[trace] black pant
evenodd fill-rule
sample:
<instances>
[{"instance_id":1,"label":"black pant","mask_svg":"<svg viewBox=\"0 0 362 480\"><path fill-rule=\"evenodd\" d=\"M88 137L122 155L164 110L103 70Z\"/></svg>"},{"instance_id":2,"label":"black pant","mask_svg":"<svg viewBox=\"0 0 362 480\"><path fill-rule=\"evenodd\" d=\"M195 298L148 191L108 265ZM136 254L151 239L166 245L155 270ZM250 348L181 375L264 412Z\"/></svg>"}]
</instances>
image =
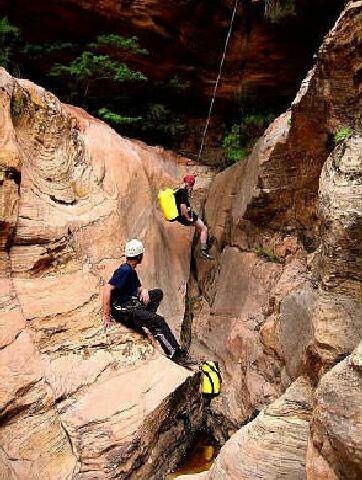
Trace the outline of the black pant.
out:
<instances>
[{"instance_id":1,"label":"black pant","mask_svg":"<svg viewBox=\"0 0 362 480\"><path fill-rule=\"evenodd\" d=\"M190 226L195 224L198 219L198 215L193 211L191 210L189 213L189 214L192 219L192 221L187 220L183 215L180 215L175 218L176 219L171 220L171 222L177 221L179 223L185 226Z\"/></svg>"},{"instance_id":2,"label":"black pant","mask_svg":"<svg viewBox=\"0 0 362 480\"><path fill-rule=\"evenodd\" d=\"M127 314L121 313L111 307L112 317L126 326L142 334L144 334L142 327L146 327L157 340L166 354L172 357L175 352L181 349L177 341L164 318L156 313L159 305L163 298L163 292L159 289L149 290L150 301L144 310L136 310L131 314Z\"/></svg>"}]
</instances>

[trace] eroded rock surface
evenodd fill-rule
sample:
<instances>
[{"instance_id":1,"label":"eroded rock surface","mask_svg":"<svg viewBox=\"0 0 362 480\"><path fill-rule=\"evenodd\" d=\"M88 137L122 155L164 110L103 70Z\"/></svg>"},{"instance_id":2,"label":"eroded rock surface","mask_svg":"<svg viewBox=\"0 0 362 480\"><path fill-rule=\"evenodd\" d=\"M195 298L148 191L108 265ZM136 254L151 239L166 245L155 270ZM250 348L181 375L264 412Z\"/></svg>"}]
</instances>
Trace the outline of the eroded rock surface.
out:
<instances>
[{"instance_id":1,"label":"eroded rock surface","mask_svg":"<svg viewBox=\"0 0 362 480\"><path fill-rule=\"evenodd\" d=\"M2 214L0 255L1 259L0 298L1 363L1 476L7 479L31 479L160 478L175 466L201 420L201 416L197 377L166 359L148 340L119 325L113 326L107 334L103 331L101 312L101 285L121 262L126 239L137 237L144 241L147 252L139 276L148 288L161 287L166 295L161 310L178 336L183 317L185 285L189 274L190 246L189 229L163 221L157 202L157 190L167 186L177 186L187 170L198 174L197 199L201 203L211 178L211 172L171 153L119 137L112 129L78 109L61 104L53 95L28 81L12 79L2 68L0 72L1 91L0 206Z\"/></svg>"},{"instance_id":2,"label":"eroded rock surface","mask_svg":"<svg viewBox=\"0 0 362 480\"><path fill-rule=\"evenodd\" d=\"M309 422L311 414L312 388L308 381L301 377L292 384L282 396L266 408L257 418L241 429L225 444L211 469L207 478L211 480L227 479L240 480L254 478L273 479L284 478L290 480L300 480L306 478L306 462L307 442L309 431Z\"/></svg>"},{"instance_id":3,"label":"eroded rock surface","mask_svg":"<svg viewBox=\"0 0 362 480\"><path fill-rule=\"evenodd\" d=\"M362 477L362 432L361 428L362 422L362 344L354 352L328 372L322 379L315 393L314 406L311 428L311 437L309 441L307 461L308 480L335 479L357 479Z\"/></svg>"},{"instance_id":4,"label":"eroded rock surface","mask_svg":"<svg viewBox=\"0 0 362 480\"><path fill-rule=\"evenodd\" d=\"M302 376L316 388L314 431L308 454L316 470L331 472L337 477L319 476L314 478L349 478L347 471L355 474L359 453L346 453L345 460L337 460L345 447L350 452L348 438L324 451L322 446L327 429L325 418L318 425L318 405L324 405L326 418L330 415L323 396L324 375L354 350L361 339L361 231L362 223L361 132L361 87L362 1L348 3L319 50L316 64L308 74L290 110L275 120L255 146L250 156L217 176L212 184L206 206L207 221L216 240L214 250L216 258L213 264L196 263L189 293L194 310L190 329L193 352L219 361L224 377L223 393L212 402L213 426L217 436L224 440L239 427L248 422L238 433L240 442L227 443L208 478L281 478L307 478L306 461L309 426L307 421L299 447L294 443L298 430L284 431L279 454L300 459L289 464L286 458L274 461L268 454L273 444L260 420L266 416L271 404ZM349 396L349 384L336 382L336 411L344 411L343 393ZM345 130L344 139L335 141L335 134ZM264 446L259 452L255 438ZM202 293L208 302L200 299Z\"/></svg>"}]
</instances>

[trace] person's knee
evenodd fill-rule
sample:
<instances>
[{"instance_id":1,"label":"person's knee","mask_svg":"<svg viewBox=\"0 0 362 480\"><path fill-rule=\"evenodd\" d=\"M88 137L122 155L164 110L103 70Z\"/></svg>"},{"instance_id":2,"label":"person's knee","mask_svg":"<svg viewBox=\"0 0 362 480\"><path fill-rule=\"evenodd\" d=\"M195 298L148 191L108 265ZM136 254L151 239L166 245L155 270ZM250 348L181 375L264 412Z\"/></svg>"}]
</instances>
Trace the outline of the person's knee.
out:
<instances>
[{"instance_id":1,"label":"person's knee","mask_svg":"<svg viewBox=\"0 0 362 480\"><path fill-rule=\"evenodd\" d=\"M199 220L199 223L198 221L200 231L203 232L207 233L207 228L203 221Z\"/></svg>"},{"instance_id":2,"label":"person's knee","mask_svg":"<svg viewBox=\"0 0 362 480\"><path fill-rule=\"evenodd\" d=\"M161 316L156 314L153 319L152 321L152 325L157 332L163 332L165 328L166 322L164 318L164 317Z\"/></svg>"},{"instance_id":3,"label":"person's knee","mask_svg":"<svg viewBox=\"0 0 362 480\"><path fill-rule=\"evenodd\" d=\"M205 226L201 220L197 220L194 225L198 232L202 232L203 228L204 226L205 228Z\"/></svg>"},{"instance_id":4,"label":"person's knee","mask_svg":"<svg viewBox=\"0 0 362 480\"><path fill-rule=\"evenodd\" d=\"M152 290L153 295L152 295L154 300L158 302L161 302L163 298L163 291L160 289L156 289Z\"/></svg>"}]
</instances>

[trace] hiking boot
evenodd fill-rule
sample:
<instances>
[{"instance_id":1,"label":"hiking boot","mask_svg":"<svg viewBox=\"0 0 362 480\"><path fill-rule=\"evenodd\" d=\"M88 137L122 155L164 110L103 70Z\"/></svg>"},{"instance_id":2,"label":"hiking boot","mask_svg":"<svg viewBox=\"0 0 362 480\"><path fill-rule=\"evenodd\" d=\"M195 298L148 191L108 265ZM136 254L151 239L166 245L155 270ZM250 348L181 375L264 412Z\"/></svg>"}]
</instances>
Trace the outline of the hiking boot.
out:
<instances>
[{"instance_id":1,"label":"hiking boot","mask_svg":"<svg viewBox=\"0 0 362 480\"><path fill-rule=\"evenodd\" d=\"M201 250L201 254L200 255L202 259L211 260L215 259L214 258L214 256L210 255L208 250Z\"/></svg>"},{"instance_id":2,"label":"hiking boot","mask_svg":"<svg viewBox=\"0 0 362 480\"><path fill-rule=\"evenodd\" d=\"M209 247L213 245L216 241L216 237L211 235L211 236L208 237L208 239L207 243Z\"/></svg>"},{"instance_id":3,"label":"hiking boot","mask_svg":"<svg viewBox=\"0 0 362 480\"><path fill-rule=\"evenodd\" d=\"M191 367L194 367L199 364L199 362L191 357L188 353L183 350L177 350L171 359L173 362L183 367L191 369Z\"/></svg>"}]
</instances>

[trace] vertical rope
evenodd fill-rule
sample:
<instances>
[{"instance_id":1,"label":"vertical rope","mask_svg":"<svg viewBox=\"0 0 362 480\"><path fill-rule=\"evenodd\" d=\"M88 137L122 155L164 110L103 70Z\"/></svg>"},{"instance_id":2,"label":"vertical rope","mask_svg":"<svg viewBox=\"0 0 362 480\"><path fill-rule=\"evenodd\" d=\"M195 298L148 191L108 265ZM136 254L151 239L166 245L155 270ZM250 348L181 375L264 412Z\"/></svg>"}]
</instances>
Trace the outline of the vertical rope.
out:
<instances>
[{"instance_id":1,"label":"vertical rope","mask_svg":"<svg viewBox=\"0 0 362 480\"><path fill-rule=\"evenodd\" d=\"M204 129L201 143L197 159L199 162L202 152L207 132L211 117L213 106L215 102L216 94L218 86L222 73L222 69L225 58L228 45L231 36L233 25L234 19L238 6L239 0L235 0L234 8L232 14L230 25L226 39L224 49L219 68L219 71L215 83L213 92L213 96L210 105L207 120Z\"/></svg>"}]
</instances>

